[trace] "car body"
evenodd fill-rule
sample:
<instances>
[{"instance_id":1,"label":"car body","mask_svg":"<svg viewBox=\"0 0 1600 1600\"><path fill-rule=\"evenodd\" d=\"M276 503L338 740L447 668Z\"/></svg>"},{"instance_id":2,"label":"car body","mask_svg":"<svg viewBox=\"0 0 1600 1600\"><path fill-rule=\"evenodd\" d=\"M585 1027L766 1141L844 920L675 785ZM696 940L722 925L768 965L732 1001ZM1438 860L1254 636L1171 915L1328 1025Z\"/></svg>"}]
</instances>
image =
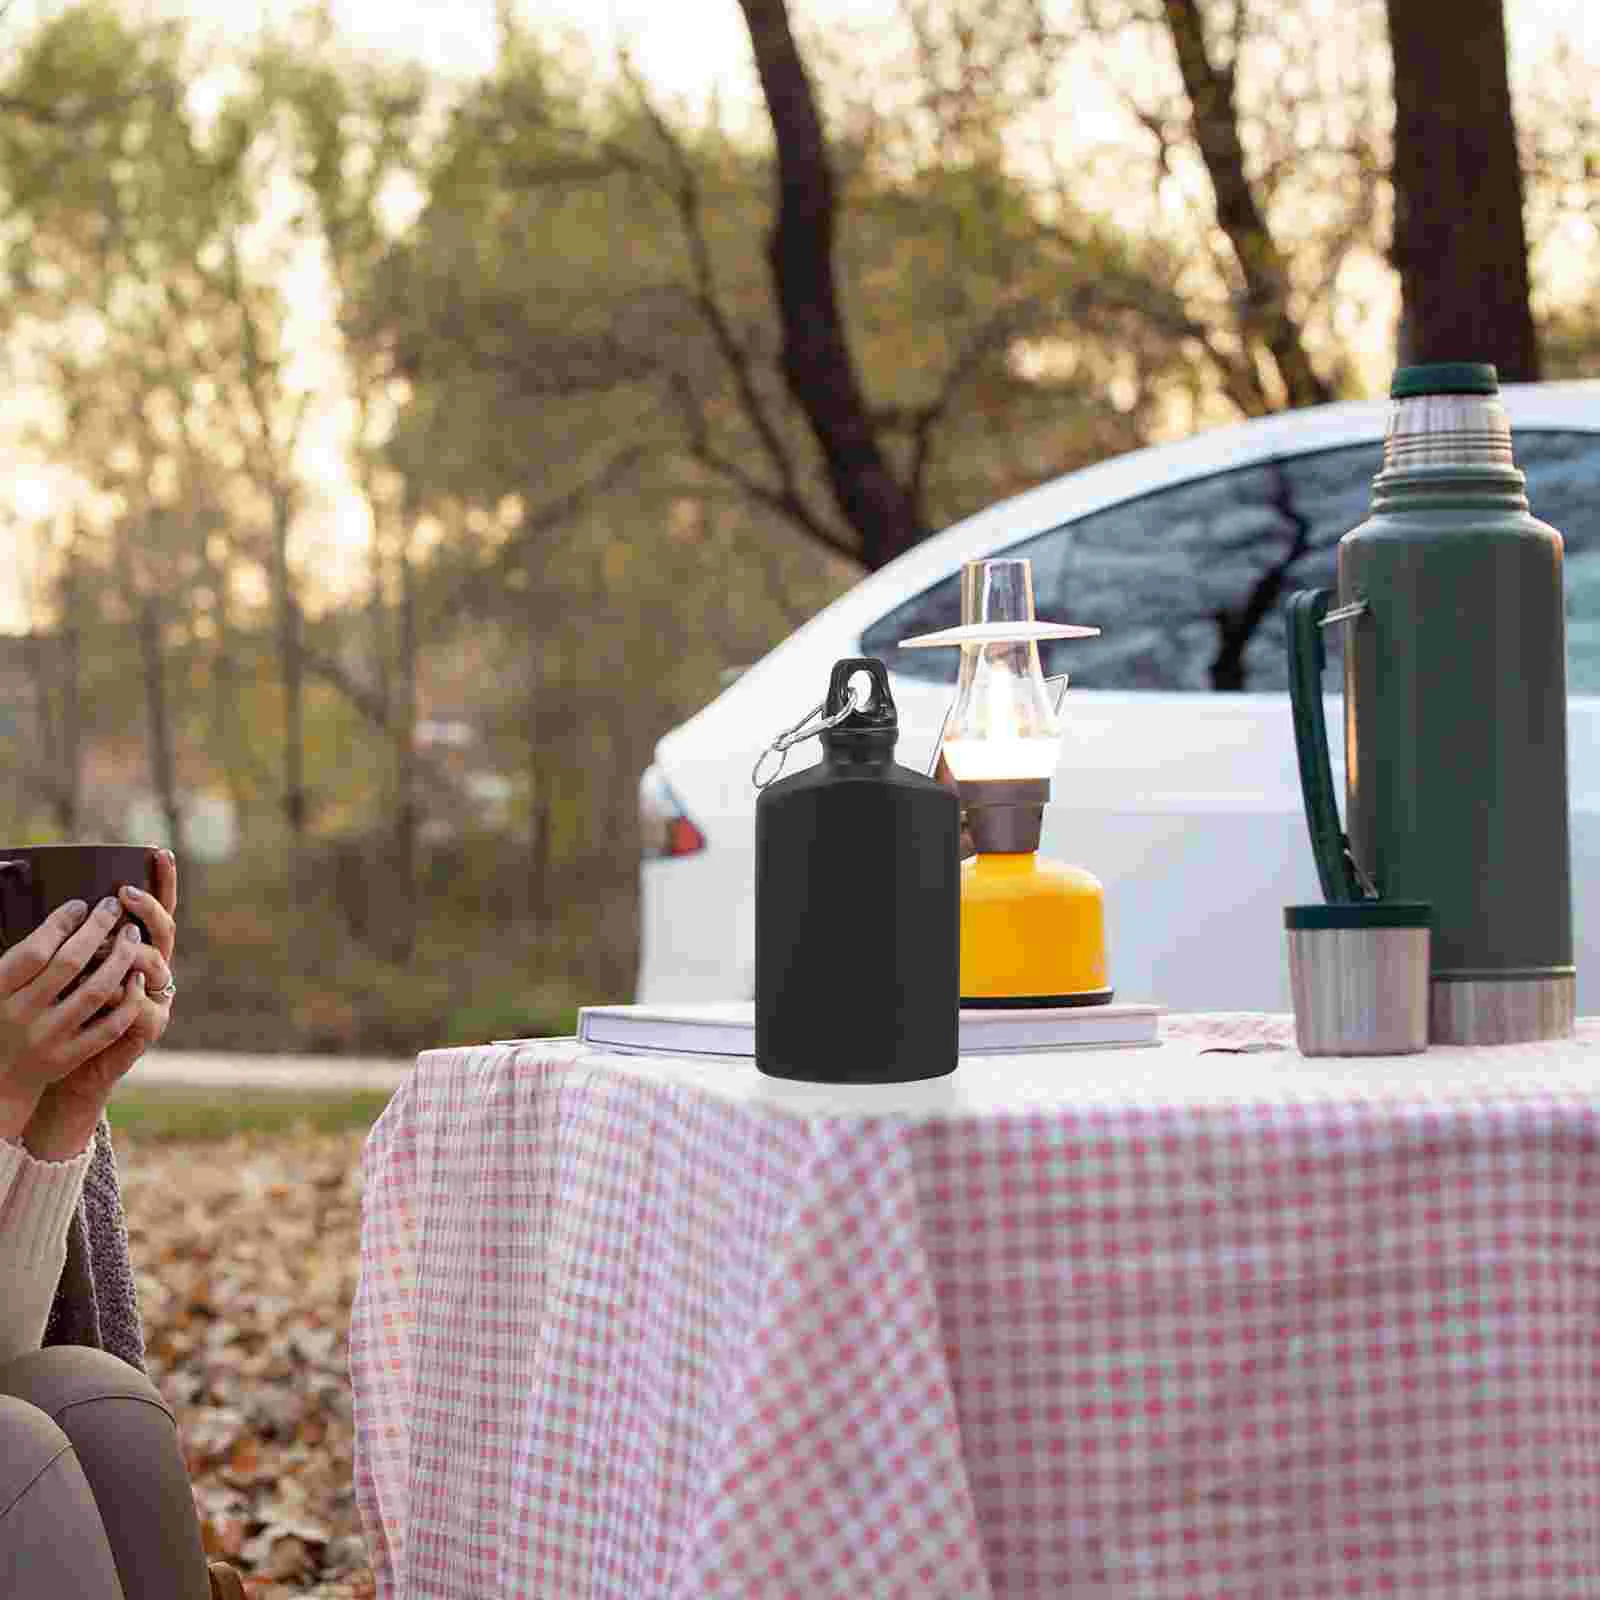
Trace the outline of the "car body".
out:
<instances>
[{"instance_id":1,"label":"car body","mask_svg":"<svg viewBox=\"0 0 1600 1600\"><path fill-rule=\"evenodd\" d=\"M1281 600L1294 589L1333 584L1337 538L1364 518L1388 413L1387 402L1346 402L1258 419L1116 457L991 506L936 535L853 587L661 740L640 788L652 846L674 828L680 849L648 848L641 866L641 955L636 998L645 1002L740 998L753 995L755 761L771 738L820 702L834 661L875 654L888 664L902 731L897 759L925 771L954 690L957 651L899 651L898 640L959 622L959 573L964 562L1002 555L1031 556L1040 618L1101 626L1102 638L1045 647L1046 672L1073 674L1062 708L1062 752L1045 821L1043 854L1090 869L1105 886L1110 977L1120 999L1157 1001L1178 1010L1288 1010L1282 907L1321 898L1303 812L1286 678ZM1600 995L1594 962L1600 882L1600 381L1505 386L1503 396L1533 509L1566 539L1569 770L1578 1005ZM1217 617L1298 547L1303 543L1242 661L1249 674L1245 692L1210 692L1221 636ZM1343 801L1343 702L1330 669L1326 702L1336 787ZM788 772L821 758L814 739L790 752Z\"/></svg>"}]
</instances>

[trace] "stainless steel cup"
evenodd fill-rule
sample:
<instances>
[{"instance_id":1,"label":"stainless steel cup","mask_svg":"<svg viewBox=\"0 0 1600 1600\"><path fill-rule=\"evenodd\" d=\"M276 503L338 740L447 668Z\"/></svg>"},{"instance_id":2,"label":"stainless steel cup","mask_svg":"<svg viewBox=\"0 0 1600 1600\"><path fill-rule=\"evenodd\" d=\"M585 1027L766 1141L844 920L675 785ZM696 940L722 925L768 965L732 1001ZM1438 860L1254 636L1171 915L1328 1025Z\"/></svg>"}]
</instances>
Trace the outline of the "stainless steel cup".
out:
<instances>
[{"instance_id":1,"label":"stainless steel cup","mask_svg":"<svg viewBox=\"0 0 1600 1600\"><path fill-rule=\"evenodd\" d=\"M1429 1036L1429 975L1431 907L1424 903L1372 900L1287 907L1284 913L1298 1048L1306 1056L1405 1054L1425 1050Z\"/></svg>"}]
</instances>

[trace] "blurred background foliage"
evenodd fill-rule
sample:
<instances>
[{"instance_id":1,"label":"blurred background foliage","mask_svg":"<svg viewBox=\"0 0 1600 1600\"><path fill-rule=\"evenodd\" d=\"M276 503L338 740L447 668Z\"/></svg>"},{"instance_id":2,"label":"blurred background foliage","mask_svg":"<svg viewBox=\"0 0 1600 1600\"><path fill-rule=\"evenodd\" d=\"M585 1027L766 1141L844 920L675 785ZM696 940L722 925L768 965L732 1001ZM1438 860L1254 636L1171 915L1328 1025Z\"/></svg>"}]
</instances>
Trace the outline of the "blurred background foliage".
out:
<instances>
[{"instance_id":1,"label":"blurred background foliage","mask_svg":"<svg viewBox=\"0 0 1600 1600\"><path fill-rule=\"evenodd\" d=\"M130 836L180 843L185 903L173 1047L382 1052L564 1028L581 1000L628 997L635 963L636 781L658 737L861 575L861 543L836 508L817 441L788 390L765 243L775 216L771 139L717 108L668 102L624 59L603 62L506 5L494 70L472 82L348 47L324 7L226 51L132 6L79 0L0 36L0 350L11 394L8 524L16 614L1 642L0 817L17 841ZM1083 463L1296 398L1264 352L1246 259L1221 227L1161 8L1029 0L907 0L865 75L851 39L795 26L822 111L839 203L838 294L876 438L926 530ZM1385 253L1391 206L1382 6L1207 7L1248 177L1287 274L1287 302L1316 393L1367 393L1389 368L1397 297ZM1516 89L1537 319L1547 377L1593 372L1597 338L1594 62L1567 43ZM1110 83L1127 116L1125 138L1080 137L1068 112L1082 72Z\"/></svg>"}]
</instances>

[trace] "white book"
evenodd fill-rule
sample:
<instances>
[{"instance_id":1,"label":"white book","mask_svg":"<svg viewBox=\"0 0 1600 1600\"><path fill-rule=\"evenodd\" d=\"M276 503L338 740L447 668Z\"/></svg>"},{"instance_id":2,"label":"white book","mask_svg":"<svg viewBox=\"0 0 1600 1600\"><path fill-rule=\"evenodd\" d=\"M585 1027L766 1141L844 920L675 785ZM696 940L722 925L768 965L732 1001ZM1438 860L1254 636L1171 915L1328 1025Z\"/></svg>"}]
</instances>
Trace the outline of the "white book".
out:
<instances>
[{"instance_id":1,"label":"white book","mask_svg":"<svg viewBox=\"0 0 1600 1600\"><path fill-rule=\"evenodd\" d=\"M959 1053L965 1055L1157 1044L1158 1019L1166 1008L1154 1003L1112 1003L1079 1007L961 1008L959 1026ZM755 1021L752 1001L692 1004L588 1006L579 1010L577 1039L598 1048L630 1052L701 1055L754 1059Z\"/></svg>"}]
</instances>

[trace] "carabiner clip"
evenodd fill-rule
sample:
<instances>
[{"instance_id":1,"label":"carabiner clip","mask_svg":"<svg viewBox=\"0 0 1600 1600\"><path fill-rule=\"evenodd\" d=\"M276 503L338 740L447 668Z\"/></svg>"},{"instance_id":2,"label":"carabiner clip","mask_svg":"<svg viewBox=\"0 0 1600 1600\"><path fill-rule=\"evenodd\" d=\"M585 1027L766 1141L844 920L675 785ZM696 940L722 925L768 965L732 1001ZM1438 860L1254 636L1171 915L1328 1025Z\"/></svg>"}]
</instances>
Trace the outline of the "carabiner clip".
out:
<instances>
[{"instance_id":1,"label":"carabiner clip","mask_svg":"<svg viewBox=\"0 0 1600 1600\"><path fill-rule=\"evenodd\" d=\"M761 754L752 768L752 782L759 792L781 777L789 748L838 725L866 703L853 685L847 689L845 705L831 717L822 716L827 702L820 703L789 729L778 735ZM779 757L778 767L769 778L762 780L760 773L768 758L775 754ZM820 719L812 726L813 719Z\"/></svg>"}]
</instances>

